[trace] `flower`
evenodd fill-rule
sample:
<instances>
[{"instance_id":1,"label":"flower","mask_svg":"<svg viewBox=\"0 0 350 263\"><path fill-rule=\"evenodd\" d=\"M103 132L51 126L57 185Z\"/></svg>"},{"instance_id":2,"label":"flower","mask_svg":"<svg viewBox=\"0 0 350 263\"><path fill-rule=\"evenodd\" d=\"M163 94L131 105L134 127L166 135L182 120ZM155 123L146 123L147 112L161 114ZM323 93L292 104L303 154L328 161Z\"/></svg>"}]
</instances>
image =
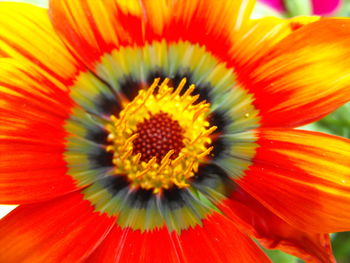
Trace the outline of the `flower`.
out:
<instances>
[{"instance_id":1,"label":"flower","mask_svg":"<svg viewBox=\"0 0 350 263\"><path fill-rule=\"evenodd\" d=\"M214 1L210 0L170 1L108 0L104 1L52 0L48 10L24 4L1 3L0 14L0 94L0 203L21 205L0 221L0 262L270 262L251 238L255 238L265 247L281 249L311 262L334 262L327 233L350 230L349 140L319 133L293 129L318 119L350 100L349 34L350 22L346 19L330 19L306 18L287 20L275 18L248 20L255 1Z\"/></svg>"},{"instance_id":2,"label":"flower","mask_svg":"<svg viewBox=\"0 0 350 263\"><path fill-rule=\"evenodd\" d=\"M342 4L342 0L306 0L308 1L303 0L299 1L293 0L260 0L260 2L268 6L281 13L286 13L286 12L290 13L294 15L305 15L309 14L324 15L329 15L335 12Z\"/></svg>"}]
</instances>

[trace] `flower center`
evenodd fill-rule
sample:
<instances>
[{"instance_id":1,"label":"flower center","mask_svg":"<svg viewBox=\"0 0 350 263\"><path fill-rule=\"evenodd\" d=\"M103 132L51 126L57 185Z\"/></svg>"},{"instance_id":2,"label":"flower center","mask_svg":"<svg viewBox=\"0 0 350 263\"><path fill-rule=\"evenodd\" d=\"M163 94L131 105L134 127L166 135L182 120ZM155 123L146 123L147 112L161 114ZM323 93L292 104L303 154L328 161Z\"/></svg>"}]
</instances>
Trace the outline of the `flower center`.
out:
<instances>
[{"instance_id":1,"label":"flower center","mask_svg":"<svg viewBox=\"0 0 350 263\"><path fill-rule=\"evenodd\" d=\"M179 154L181 150L184 146L183 139L183 131L177 120L173 120L168 113L161 112L154 115L151 115L149 119L145 120L141 123L137 124L137 129L134 133L139 135L133 142L133 154L141 154L140 160L146 162L150 161L155 156L158 164L165 157L168 152L172 150L174 151L170 158L171 159L175 159Z\"/></svg>"},{"instance_id":2,"label":"flower center","mask_svg":"<svg viewBox=\"0 0 350 263\"><path fill-rule=\"evenodd\" d=\"M207 119L210 104L205 101L197 102L199 95L191 96L196 86L192 85L181 95L187 79L183 79L176 89L168 86L169 79L165 79L159 86L159 79L155 79L152 85L147 89L141 90L134 100L125 104L118 117L111 115L111 123L106 126L109 133L108 139L110 143L106 150L112 152L116 175L126 176L134 188L152 189L154 193L159 193L164 189L168 189L174 186L181 188L190 186L188 180L195 175L200 164L207 161L208 155L212 150L210 135L216 130L216 126L211 127Z\"/></svg>"}]
</instances>

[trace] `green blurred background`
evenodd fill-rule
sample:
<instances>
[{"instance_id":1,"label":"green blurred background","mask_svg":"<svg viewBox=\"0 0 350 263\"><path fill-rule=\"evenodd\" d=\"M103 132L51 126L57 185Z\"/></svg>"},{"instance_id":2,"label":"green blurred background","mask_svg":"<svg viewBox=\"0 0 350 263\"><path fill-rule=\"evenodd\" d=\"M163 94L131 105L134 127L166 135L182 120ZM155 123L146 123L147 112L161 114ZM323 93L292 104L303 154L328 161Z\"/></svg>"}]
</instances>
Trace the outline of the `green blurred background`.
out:
<instances>
[{"instance_id":1,"label":"green blurred background","mask_svg":"<svg viewBox=\"0 0 350 263\"><path fill-rule=\"evenodd\" d=\"M350 103L348 103L323 119L315 123L302 127L304 129L319 131L350 138ZM332 243L334 254L338 263L350 263L350 232L340 233L332 234ZM305 5L306 1L304 0L285 0L290 3L286 14L276 14L270 9L258 4L253 17L258 17L272 15L285 16L308 15L306 12L310 9ZM266 250L264 249L274 263L295 263L304 262L297 258L276 250ZM345 0L340 10L339 9L333 16L350 16L350 0ZM47 0L11 0L14 2L26 2L45 7L47 7Z\"/></svg>"}]
</instances>

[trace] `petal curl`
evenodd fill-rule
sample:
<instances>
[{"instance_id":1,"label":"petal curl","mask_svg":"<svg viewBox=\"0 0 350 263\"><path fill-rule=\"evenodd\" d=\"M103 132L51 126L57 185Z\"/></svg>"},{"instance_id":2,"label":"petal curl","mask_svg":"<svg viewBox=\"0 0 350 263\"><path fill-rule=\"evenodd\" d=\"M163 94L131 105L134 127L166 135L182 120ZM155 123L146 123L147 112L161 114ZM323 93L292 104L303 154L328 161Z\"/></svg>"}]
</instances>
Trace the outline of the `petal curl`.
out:
<instances>
[{"instance_id":1,"label":"petal curl","mask_svg":"<svg viewBox=\"0 0 350 263\"><path fill-rule=\"evenodd\" d=\"M43 262L83 262L104 239L115 222L115 219L96 213L88 201L83 200L83 196L79 193L74 193L64 197L43 203L38 204L24 205L17 208L0 221L0 261L4 263L23 262L34 262L38 263Z\"/></svg>"},{"instance_id":2,"label":"petal curl","mask_svg":"<svg viewBox=\"0 0 350 263\"><path fill-rule=\"evenodd\" d=\"M169 233L166 228L148 232L133 231L129 229L114 228L105 241L87 261L92 263L97 261L105 263L120 262L120 263L133 262L138 263L165 262L180 263L185 262L190 263L210 263L214 262L223 263L239 262L246 263L251 263L270 262L261 250L247 237L238 230L230 220L219 214L215 214L204 220L203 225L183 231L179 235L175 232Z\"/></svg>"},{"instance_id":3,"label":"petal curl","mask_svg":"<svg viewBox=\"0 0 350 263\"><path fill-rule=\"evenodd\" d=\"M303 26L285 38L269 50L263 58L257 61L253 60L250 66L251 71L238 72L240 81L255 95L255 106L260 110L262 118L262 125L268 127L286 126L293 127L314 121L324 116L346 102L350 100L350 59L350 19L322 19L316 22Z\"/></svg>"},{"instance_id":4,"label":"petal curl","mask_svg":"<svg viewBox=\"0 0 350 263\"><path fill-rule=\"evenodd\" d=\"M236 181L240 186L270 210L287 222L298 229L316 233L329 233L350 230L350 224L349 220L350 214L350 140L320 133L287 129L263 129L258 131L259 138L258 142L260 146L253 161L254 163L242 178Z\"/></svg>"},{"instance_id":5,"label":"petal curl","mask_svg":"<svg viewBox=\"0 0 350 263\"><path fill-rule=\"evenodd\" d=\"M336 262L332 254L329 236L328 234L316 233L308 233L307 230L300 230L292 226L280 218L270 211L245 191L241 187L237 186L230 198L225 200L221 204L220 209L230 216L234 218L238 216L243 222L242 226L246 233L257 239L264 247L271 249L279 249L285 252L301 258L307 262L313 263L326 262Z\"/></svg>"},{"instance_id":6,"label":"petal curl","mask_svg":"<svg viewBox=\"0 0 350 263\"><path fill-rule=\"evenodd\" d=\"M56 81L43 70L35 71L29 63L12 59L1 58L0 63L0 149L1 153L0 158L0 203L6 204L19 204L39 201L48 199L74 191L76 187L73 181L67 174L66 164L63 159L65 132L63 126L64 121L68 116L71 103L64 85Z\"/></svg>"}]
</instances>

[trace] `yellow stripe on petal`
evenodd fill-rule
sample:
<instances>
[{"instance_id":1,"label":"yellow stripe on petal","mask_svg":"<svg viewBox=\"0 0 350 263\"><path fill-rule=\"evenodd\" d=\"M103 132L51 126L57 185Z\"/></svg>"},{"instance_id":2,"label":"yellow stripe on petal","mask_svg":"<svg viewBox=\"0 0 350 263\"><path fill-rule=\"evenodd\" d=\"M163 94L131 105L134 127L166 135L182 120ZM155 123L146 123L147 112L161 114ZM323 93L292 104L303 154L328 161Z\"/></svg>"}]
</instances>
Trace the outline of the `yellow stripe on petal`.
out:
<instances>
[{"instance_id":1,"label":"yellow stripe on petal","mask_svg":"<svg viewBox=\"0 0 350 263\"><path fill-rule=\"evenodd\" d=\"M35 67L27 61L19 59L7 58L0 58L0 65L0 165L0 203L9 204L19 204L36 202L46 200L60 196L77 189L72 180L66 173L66 165L62 157L64 137L63 122L68 116L70 105L69 95L64 86L41 68Z\"/></svg>"},{"instance_id":2,"label":"yellow stripe on petal","mask_svg":"<svg viewBox=\"0 0 350 263\"><path fill-rule=\"evenodd\" d=\"M238 71L238 77L254 95L255 99L254 105L261 111L262 124L269 127L288 126L293 127L301 125L317 120L350 100L350 19L322 19L321 20L302 26L276 44L257 60L253 59L243 71ZM302 25L305 21L295 20Z\"/></svg>"},{"instance_id":3,"label":"yellow stripe on petal","mask_svg":"<svg viewBox=\"0 0 350 263\"><path fill-rule=\"evenodd\" d=\"M51 20L55 28L71 51L84 62L92 71L95 65L103 54L108 53L121 45L131 45L139 42L143 39L142 30L142 14L141 1L135 0L121 0L117 1L111 0L101 1L87 0L89 1L75 0L50 0L49 11Z\"/></svg>"},{"instance_id":4,"label":"yellow stripe on petal","mask_svg":"<svg viewBox=\"0 0 350 263\"><path fill-rule=\"evenodd\" d=\"M73 78L77 70L77 64L66 49L54 31L52 26L48 18L47 10L42 8L36 7L32 5L15 3L6 3L0 2L0 53L3 53L5 57L11 57L17 60L29 62L34 66L40 67L56 78L62 81L68 81Z\"/></svg>"},{"instance_id":5,"label":"yellow stripe on petal","mask_svg":"<svg viewBox=\"0 0 350 263\"><path fill-rule=\"evenodd\" d=\"M234 29L237 30L238 30L244 27L248 22L256 2L255 0L238 0L234 1L225 1L228 2L234 3L234 4L238 11L235 12L234 11L232 20L236 22L235 23Z\"/></svg>"},{"instance_id":6,"label":"yellow stripe on petal","mask_svg":"<svg viewBox=\"0 0 350 263\"><path fill-rule=\"evenodd\" d=\"M276 17L267 17L259 19L254 19L249 22L249 26L241 29L239 33L235 35L235 41L229 52L234 61L234 66L237 70L237 74L239 74L242 79L248 73L253 70L256 63L268 53L272 47L296 30L308 24L319 20L320 18L315 16L311 17L303 16L288 19L284 19Z\"/></svg>"},{"instance_id":7,"label":"yellow stripe on petal","mask_svg":"<svg viewBox=\"0 0 350 263\"><path fill-rule=\"evenodd\" d=\"M348 230L350 226L350 165L350 140L314 132L288 129L263 129L258 131L258 142L260 146L254 159L254 164L249 169L244 177L237 181L243 188L264 205L287 222L298 229L318 233L328 233Z\"/></svg>"},{"instance_id":8,"label":"yellow stripe on petal","mask_svg":"<svg viewBox=\"0 0 350 263\"><path fill-rule=\"evenodd\" d=\"M127 0L116 1L110 0L96 2L92 0L85 1L79 0L51 0L50 5L50 16L55 28L73 52L93 71L100 58L105 54L121 47L143 46L154 41L164 40L168 42L187 41L204 46L215 55L221 57L224 62L228 59L226 50L234 44L234 35L248 25L250 15L254 5L255 1L251 0L220 1L210 0L201 1L197 0L190 1L182 0L173 1L159 0Z\"/></svg>"},{"instance_id":9,"label":"yellow stripe on petal","mask_svg":"<svg viewBox=\"0 0 350 263\"><path fill-rule=\"evenodd\" d=\"M128 13L134 15L139 16L141 15L143 11L139 1L131 0L116 0L118 6L122 9L124 13ZM159 2L157 1L152 1L155 2ZM94 1L93 1L94 3L96 2ZM161 6L158 7L161 8Z\"/></svg>"},{"instance_id":10,"label":"yellow stripe on petal","mask_svg":"<svg viewBox=\"0 0 350 263\"><path fill-rule=\"evenodd\" d=\"M305 140L305 136L298 136L298 132L294 133L284 133L278 134L278 141L286 143L292 141L297 145L295 149L276 149L276 152L281 154L290 156L295 162L296 166L319 178L324 179L331 182L335 182L345 186L350 187L350 145L348 140L336 140L331 137L326 136L308 135L308 140ZM267 134L267 137L271 139L275 139L275 133ZM304 150L298 150L299 148Z\"/></svg>"}]
</instances>

